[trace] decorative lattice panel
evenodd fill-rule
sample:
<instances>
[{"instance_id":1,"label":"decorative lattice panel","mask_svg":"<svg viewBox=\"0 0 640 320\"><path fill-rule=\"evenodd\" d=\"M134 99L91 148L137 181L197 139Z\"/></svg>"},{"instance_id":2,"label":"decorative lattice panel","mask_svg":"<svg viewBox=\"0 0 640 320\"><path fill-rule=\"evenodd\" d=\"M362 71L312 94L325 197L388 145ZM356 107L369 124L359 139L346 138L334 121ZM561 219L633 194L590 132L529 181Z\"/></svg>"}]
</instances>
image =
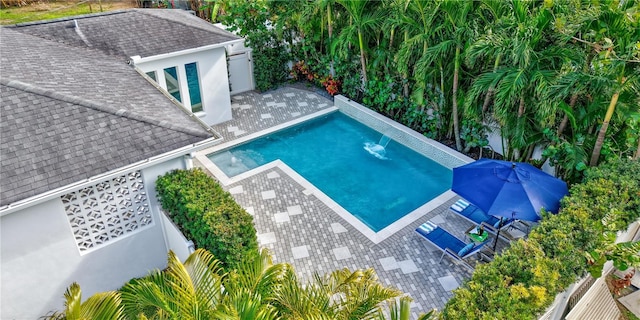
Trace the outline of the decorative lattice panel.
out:
<instances>
[{"instance_id":1,"label":"decorative lattice panel","mask_svg":"<svg viewBox=\"0 0 640 320\"><path fill-rule=\"evenodd\" d=\"M117 238L137 230L152 223L152 217L150 212L148 198L144 188L142 177L138 170L79 190L71 193L66 194L61 197L78 247L81 252L93 249Z\"/></svg>"}]
</instances>

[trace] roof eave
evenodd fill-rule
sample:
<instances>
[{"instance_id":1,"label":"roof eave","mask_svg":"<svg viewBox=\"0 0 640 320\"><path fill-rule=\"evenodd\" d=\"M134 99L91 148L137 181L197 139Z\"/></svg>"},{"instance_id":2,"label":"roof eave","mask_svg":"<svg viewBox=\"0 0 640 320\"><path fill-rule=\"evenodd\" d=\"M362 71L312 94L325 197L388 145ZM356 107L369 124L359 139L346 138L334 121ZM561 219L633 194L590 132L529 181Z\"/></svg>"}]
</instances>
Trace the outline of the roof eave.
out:
<instances>
[{"instance_id":1,"label":"roof eave","mask_svg":"<svg viewBox=\"0 0 640 320\"><path fill-rule=\"evenodd\" d=\"M196 143L195 143L139 161L135 163L122 167L64 186L0 207L0 216L4 216L49 200L59 197L65 194L96 183L97 182L107 180L132 171L142 169L173 159L211 147L220 143L224 139L218 135Z\"/></svg>"},{"instance_id":2,"label":"roof eave","mask_svg":"<svg viewBox=\"0 0 640 320\"><path fill-rule=\"evenodd\" d=\"M214 44L193 48L172 52L151 56L146 57L134 56L130 57L130 61L134 64L144 63L154 61L175 57L181 56L204 51L219 48L225 48L226 46L244 42L244 39L240 38L220 43Z\"/></svg>"}]
</instances>

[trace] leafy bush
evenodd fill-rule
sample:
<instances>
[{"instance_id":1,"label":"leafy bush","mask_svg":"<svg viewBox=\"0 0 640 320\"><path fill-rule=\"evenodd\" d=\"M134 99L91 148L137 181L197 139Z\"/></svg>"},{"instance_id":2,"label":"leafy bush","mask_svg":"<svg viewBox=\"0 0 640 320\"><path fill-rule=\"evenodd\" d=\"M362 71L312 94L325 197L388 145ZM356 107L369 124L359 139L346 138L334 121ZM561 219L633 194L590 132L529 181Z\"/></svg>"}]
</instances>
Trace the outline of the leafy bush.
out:
<instances>
[{"instance_id":1,"label":"leafy bush","mask_svg":"<svg viewBox=\"0 0 640 320\"><path fill-rule=\"evenodd\" d=\"M255 38L253 42L249 41L248 42L253 48L257 47L261 49L254 49L253 53L254 63L254 71L256 86L258 90L263 92L276 87L280 84L286 81L288 75L287 72L286 66L288 59L288 55L285 48L281 46L268 47L268 44L258 42Z\"/></svg>"},{"instance_id":2,"label":"leafy bush","mask_svg":"<svg viewBox=\"0 0 640 320\"><path fill-rule=\"evenodd\" d=\"M514 243L490 264L478 265L471 279L461 288L456 290L454 297L450 299L442 315L447 319L536 319L536 314L544 310L545 306L553 301L555 293L559 289L558 284L559 274L556 270L560 262L546 257L540 246L533 241L519 241Z\"/></svg>"},{"instance_id":3,"label":"leafy bush","mask_svg":"<svg viewBox=\"0 0 640 320\"><path fill-rule=\"evenodd\" d=\"M615 243L617 232L627 229L629 224L640 218L640 162L628 160L616 160L588 170L583 183L572 186L569 196L563 199L560 212L555 215L543 213L544 219L531 232L527 241L520 240L506 249L489 264L478 266L471 279L456 291L443 310L442 316L447 319L535 319L553 300L556 294L568 286L588 271L597 277L601 274L603 264L608 260L613 260L615 267L623 270L630 266L640 266L640 258L637 253L640 248L640 242Z\"/></svg>"},{"instance_id":4,"label":"leafy bush","mask_svg":"<svg viewBox=\"0 0 640 320\"><path fill-rule=\"evenodd\" d=\"M215 257L224 263L225 268L234 268L247 256L257 254L258 250L256 232L253 225L252 217L212 178L207 175L200 169L193 170L175 170L159 178L156 183L156 187L162 207L170 216L186 237L193 240L197 247L204 248L213 253Z\"/></svg>"},{"instance_id":5,"label":"leafy bush","mask_svg":"<svg viewBox=\"0 0 640 320\"><path fill-rule=\"evenodd\" d=\"M281 22L269 20L274 17L270 11L261 3L257 1L234 1L226 6L224 15L220 16L221 21L230 27L230 31L236 32L246 39L246 45L252 48L253 64L256 88L261 91L265 91L276 87L287 79L288 75L287 68L287 64L290 60L290 56L283 37L286 33L279 24ZM273 28L267 28L268 24Z\"/></svg>"}]
</instances>

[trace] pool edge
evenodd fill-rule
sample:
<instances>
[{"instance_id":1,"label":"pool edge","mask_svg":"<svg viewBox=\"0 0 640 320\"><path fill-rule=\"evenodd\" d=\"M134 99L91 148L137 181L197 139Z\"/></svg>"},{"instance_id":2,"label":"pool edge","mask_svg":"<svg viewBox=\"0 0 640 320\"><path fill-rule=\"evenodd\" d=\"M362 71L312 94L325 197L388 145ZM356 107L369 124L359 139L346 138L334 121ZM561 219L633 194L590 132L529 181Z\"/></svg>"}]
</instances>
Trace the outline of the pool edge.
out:
<instances>
[{"instance_id":1,"label":"pool edge","mask_svg":"<svg viewBox=\"0 0 640 320\"><path fill-rule=\"evenodd\" d=\"M289 166L280 160L273 161L230 178L209 159L207 155L216 152L222 151L258 138L296 125L318 117L339 111L372 128L384 134L386 130L381 130L372 125L371 121L364 121L359 117L354 115L354 110L359 113L364 114L393 129L433 148L455 160L454 163L443 163L441 159L431 159L452 170L453 166L472 162L473 159L434 140L428 138L408 127L371 110L342 96L336 96L334 106L275 126L261 131L256 132L228 142L224 142L195 154L195 158L225 187L274 168L278 168L303 187L307 196L312 194L368 239L375 244L380 243L424 216L441 205L458 196L449 189L404 216L381 230L376 232L349 212ZM405 144L406 140L398 142L423 155L433 158L420 149Z\"/></svg>"}]
</instances>

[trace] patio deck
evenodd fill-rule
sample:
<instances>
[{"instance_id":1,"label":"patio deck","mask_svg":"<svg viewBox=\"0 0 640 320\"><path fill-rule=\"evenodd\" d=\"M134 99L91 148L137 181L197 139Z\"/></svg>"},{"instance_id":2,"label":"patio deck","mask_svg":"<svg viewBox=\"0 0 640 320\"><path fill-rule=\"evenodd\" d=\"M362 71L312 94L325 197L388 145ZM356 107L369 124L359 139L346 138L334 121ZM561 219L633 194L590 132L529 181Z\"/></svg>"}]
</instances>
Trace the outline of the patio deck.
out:
<instances>
[{"instance_id":1,"label":"patio deck","mask_svg":"<svg viewBox=\"0 0 640 320\"><path fill-rule=\"evenodd\" d=\"M435 308L441 310L455 288L471 275L468 269L445 258L440 262L441 251L429 245L413 231L426 220L431 220L461 238L470 224L453 214L445 215L447 209L458 197L453 198L383 241L376 245L345 221L296 179L278 167L273 167L241 180L224 186L245 209L253 216L260 246L271 250L275 262L290 262L302 280L310 279L314 273L324 274L340 268L359 269L371 267L375 269L382 283L399 289L413 298L412 317ZM332 101L313 92L289 87L261 94L250 92L232 97L233 120L213 127L225 138L225 143L274 126L334 106ZM203 157L206 152L196 155L196 165L203 166L197 159Z\"/></svg>"}]
</instances>

